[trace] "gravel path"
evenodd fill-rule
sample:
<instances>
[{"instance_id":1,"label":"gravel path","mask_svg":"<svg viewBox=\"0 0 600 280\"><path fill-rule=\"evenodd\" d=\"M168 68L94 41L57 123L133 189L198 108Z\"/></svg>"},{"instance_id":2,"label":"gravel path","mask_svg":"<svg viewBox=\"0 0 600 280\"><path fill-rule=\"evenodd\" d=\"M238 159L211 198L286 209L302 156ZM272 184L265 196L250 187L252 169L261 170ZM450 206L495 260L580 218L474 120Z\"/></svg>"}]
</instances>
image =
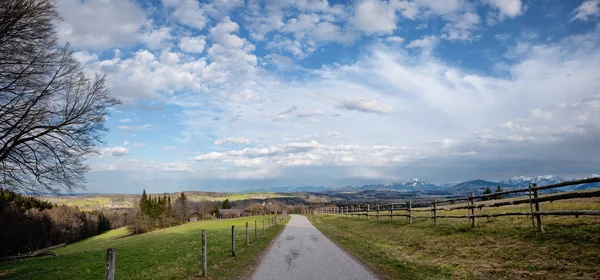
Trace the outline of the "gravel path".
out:
<instances>
[{"instance_id":1,"label":"gravel path","mask_svg":"<svg viewBox=\"0 0 600 280\"><path fill-rule=\"evenodd\" d=\"M273 245L268 251L252 278L256 280L283 279L341 279L347 280L356 279L364 280L377 278L327 238L310 223L306 217L298 215L291 215L291 219Z\"/></svg>"}]
</instances>

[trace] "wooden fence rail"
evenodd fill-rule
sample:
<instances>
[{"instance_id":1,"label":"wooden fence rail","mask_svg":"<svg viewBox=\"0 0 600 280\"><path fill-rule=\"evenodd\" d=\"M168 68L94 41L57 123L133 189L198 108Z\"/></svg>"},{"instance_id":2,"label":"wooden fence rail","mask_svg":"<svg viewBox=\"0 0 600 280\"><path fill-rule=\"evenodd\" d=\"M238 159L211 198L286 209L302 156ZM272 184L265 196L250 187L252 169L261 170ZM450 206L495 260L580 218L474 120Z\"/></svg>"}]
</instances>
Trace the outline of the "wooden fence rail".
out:
<instances>
[{"instance_id":1,"label":"wooden fence rail","mask_svg":"<svg viewBox=\"0 0 600 280\"><path fill-rule=\"evenodd\" d=\"M116 248L108 248L106 255L106 263L105 280L114 280L116 272ZM201 253L201 272L202 278L208 277L207 273L207 239L206 230L202 230ZM236 242L235 227L233 224L231 227L231 243L232 257L236 257ZM281 215L277 215L273 216L273 223L268 226L270 227L275 227L277 223L284 221L288 215L287 213L282 213ZM247 246L250 246L250 241L248 227L248 222L246 222L246 233L245 237ZM255 219L255 236L258 240L258 232L257 225ZM263 217L263 236L264 234L264 221Z\"/></svg>"},{"instance_id":2,"label":"wooden fence rail","mask_svg":"<svg viewBox=\"0 0 600 280\"><path fill-rule=\"evenodd\" d=\"M526 188L515 189L491 194L476 195L471 192L470 196L437 201L433 200L429 203L416 205L409 201L403 203L344 205L330 205L314 210L313 213L342 215L353 217L366 217L375 216L377 221L381 221L381 217L389 217L390 221L395 217L407 217L409 225L416 218L432 219L434 227L439 218L468 218L472 227L477 227L477 218L485 218L507 216L531 216L538 232L544 232L542 217L551 215L556 216L600 216L600 210L570 210L542 211L540 202L549 202L568 199L600 197L600 189L582 192L573 191L547 195L540 197L538 191L583 184L600 182L600 177L586 179L563 182L556 184L541 186L533 184ZM520 204L529 204L530 212L510 212L487 214L478 214L477 211L485 207L499 207ZM518 193L527 193L529 197L527 198L496 202L487 200L505 195ZM455 210L467 210L468 215L439 215L439 211L453 211ZM453 206L447 205L463 200L468 204ZM430 212L430 216L414 215L414 212ZM416 210L415 207L422 207ZM405 214L398 212L405 211Z\"/></svg>"}]
</instances>

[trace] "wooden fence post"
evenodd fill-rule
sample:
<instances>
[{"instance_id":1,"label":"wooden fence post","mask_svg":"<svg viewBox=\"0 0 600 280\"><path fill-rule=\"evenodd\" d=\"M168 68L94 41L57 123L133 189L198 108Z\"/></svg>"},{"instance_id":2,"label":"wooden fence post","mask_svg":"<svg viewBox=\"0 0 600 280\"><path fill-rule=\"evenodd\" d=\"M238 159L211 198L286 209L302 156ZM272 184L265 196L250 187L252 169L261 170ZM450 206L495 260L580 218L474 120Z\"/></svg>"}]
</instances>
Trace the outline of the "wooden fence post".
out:
<instances>
[{"instance_id":1,"label":"wooden fence post","mask_svg":"<svg viewBox=\"0 0 600 280\"><path fill-rule=\"evenodd\" d=\"M369 220L369 216L370 206L371 205L367 204L367 209L366 214L367 222Z\"/></svg>"},{"instance_id":2,"label":"wooden fence post","mask_svg":"<svg viewBox=\"0 0 600 280\"><path fill-rule=\"evenodd\" d=\"M437 213L436 202L437 201L433 200L433 225L436 226L437 224Z\"/></svg>"},{"instance_id":3,"label":"wooden fence post","mask_svg":"<svg viewBox=\"0 0 600 280\"><path fill-rule=\"evenodd\" d=\"M255 219L255 240L258 240L258 231L257 226L257 222Z\"/></svg>"},{"instance_id":4,"label":"wooden fence post","mask_svg":"<svg viewBox=\"0 0 600 280\"><path fill-rule=\"evenodd\" d=\"M202 277L205 278L207 277L207 245L206 234L206 230L202 230Z\"/></svg>"},{"instance_id":5,"label":"wooden fence post","mask_svg":"<svg viewBox=\"0 0 600 280\"><path fill-rule=\"evenodd\" d=\"M380 207L377 203L376 208L376 214L377 220L379 223L380 219Z\"/></svg>"},{"instance_id":6,"label":"wooden fence post","mask_svg":"<svg viewBox=\"0 0 600 280\"><path fill-rule=\"evenodd\" d=\"M246 222L246 244L248 248L249 245L249 231L248 222Z\"/></svg>"},{"instance_id":7,"label":"wooden fence post","mask_svg":"<svg viewBox=\"0 0 600 280\"><path fill-rule=\"evenodd\" d=\"M541 215L536 215L536 218L538 226L538 231L541 233L545 232L544 231L544 229ZM538 201L537 200L539 196L538 190L534 190L534 199L536 200L535 205L535 207L536 213L540 211L540 205ZM533 184L534 189L536 186L537 188L537 184Z\"/></svg>"},{"instance_id":8,"label":"wooden fence post","mask_svg":"<svg viewBox=\"0 0 600 280\"><path fill-rule=\"evenodd\" d=\"M263 236L265 233L265 217L263 217L262 226L263 232Z\"/></svg>"},{"instance_id":9,"label":"wooden fence post","mask_svg":"<svg viewBox=\"0 0 600 280\"><path fill-rule=\"evenodd\" d=\"M408 214L408 218L409 224L412 224L412 216L411 201L408 201L407 208Z\"/></svg>"},{"instance_id":10,"label":"wooden fence post","mask_svg":"<svg viewBox=\"0 0 600 280\"><path fill-rule=\"evenodd\" d=\"M390 210L390 222L394 221L393 220L393 215L392 217L393 213L393 205L391 204L389 205L390 209L389 212Z\"/></svg>"},{"instance_id":11,"label":"wooden fence post","mask_svg":"<svg viewBox=\"0 0 600 280\"><path fill-rule=\"evenodd\" d=\"M235 227L236 226L232 225L231 234L232 232L232 256L234 257L236 256L235 241Z\"/></svg>"},{"instance_id":12,"label":"wooden fence post","mask_svg":"<svg viewBox=\"0 0 600 280\"><path fill-rule=\"evenodd\" d=\"M474 201L474 193L471 193L469 197L471 208L471 223L472 227L476 227L476 215Z\"/></svg>"},{"instance_id":13,"label":"wooden fence post","mask_svg":"<svg viewBox=\"0 0 600 280\"><path fill-rule=\"evenodd\" d=\"M106 262L106 270L105 279L108 280L114 280L115 274L116 253L116 252L115 248L109 248L107 249Z\"/></svg>"}]
</instances>

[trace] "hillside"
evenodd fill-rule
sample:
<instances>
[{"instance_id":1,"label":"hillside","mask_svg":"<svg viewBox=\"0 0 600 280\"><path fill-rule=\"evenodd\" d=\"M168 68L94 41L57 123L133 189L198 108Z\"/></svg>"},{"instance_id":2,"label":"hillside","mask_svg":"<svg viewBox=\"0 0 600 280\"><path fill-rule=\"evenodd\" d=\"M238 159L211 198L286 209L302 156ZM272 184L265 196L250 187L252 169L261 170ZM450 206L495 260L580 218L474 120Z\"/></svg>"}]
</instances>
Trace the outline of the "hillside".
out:
<instances>
[{"instance_id":1,"label":"hillside","mask_svg":"<svg viewBox=\"0 0 600 280\"><path fill-rule=\"evenodd\" d=\"M200 259L201 253L201 230L207 230L208 256L208 271L212 279L230 279L244 276L255 264L256 258L283 227L279 226L274 230L267 230L256 242L253 237L251 247L245 247L244 231L245 223L250 222L253 226L256 219L261 230L263 216L256 216L235 219L213 220L189 223L144 234L130 236L124 227L54 250L59 256L50 256L24 260L0 263L0 278L39 279L103 279L104 273L106 248L116 248L116 279L180 279L198 277L201 271ZM237 226L236 237L238 244L236 258L231 257L231 225Z\"/></svg>"}]
</instances>

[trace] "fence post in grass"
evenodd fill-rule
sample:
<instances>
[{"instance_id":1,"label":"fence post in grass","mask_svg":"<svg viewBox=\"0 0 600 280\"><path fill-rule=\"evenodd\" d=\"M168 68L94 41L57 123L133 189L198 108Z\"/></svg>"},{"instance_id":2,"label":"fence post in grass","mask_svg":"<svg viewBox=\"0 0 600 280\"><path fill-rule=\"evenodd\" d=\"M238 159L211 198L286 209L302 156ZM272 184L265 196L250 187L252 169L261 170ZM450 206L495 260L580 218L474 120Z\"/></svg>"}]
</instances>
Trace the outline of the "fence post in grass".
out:
<instances>
[{"instance_id":1,"label":"fence post in grass","mask_svg":"<svg viewBox=\"0 0 600 280\"><path fill-rule=\"evenodd\" d=\"M394 221L393 220L393 215L392 217L393 213L393 204L391 204L389 205L390 209L389 211L390 213L390 222Z\"/></svg>"},{"instance_id":2,"label":"fence post in grass","mask_svg":"<svg viewBox=\"0 0 600 280\"><path fill-rule=\"evenodd\" d=\"M409 224L412 224L412 216L411 201L408 201L407 205L408 217Z\"/></svg>"},{"instance_id":3,"label":"fence post in grass","mask_svg":"<svg viewBox=\"0 0 600 280\"><path fill-rule=\"evenodd\" d=\"M232 239L232 256L234 257L236 256L235 241L235 227L236 226L232 225L231 233Z\"/></svg>"},{"instance_id":4,"label":"fence post in grass","mask_svg":"<svg viewBox=\"0 0 600 280\"><path fill-rule=\"evenodd\" d=\"M471 193L469 197L471 209L471 223L472 227L476 227L476 217L474 201L474 193Z\"/></svg>"},{"instance_id":5,"label":"fence post in grass","mask_svg":"<svg viewBox=\"0 0 600 280\"><path fill-rule=\"evenodd\" d=\"M370 206L371 205L367 204L367 210L366 214L367 222L369 220L369 216Z\"/></svg>"},{"instance_id":6,"label":"fence post in grass","mask_svg":"<svg viewBox=\"0 0 600 280\"><path fill-rule=\"evenodd\" d=\"M433 225L436 226L437 224L437 213L436 202L434 199L432 203L433 207Z\"/></svg>"},{"instance_id":7,"label":"fence post in grass","mask_svg":"<svg viewBox=\"0 0 600 280\"><path fill-rule=\"evenodd\" d=\"M543 233L544 231L543 222L542 224L542 219L541 215L537 214L540 210L540 205L538 201L537 202L539 194L537 189L535 190L534 191L534 199L536 200L535 204L536 218L538 226L538 232ZM533 188L537 188L537 184L533 184Z\"/></svg>"},{"instance_id":8,"label":"fence post in grass","mask_svg":"<svg viewBox=\"0 0 600 280\"><path fill-rule=\"evenodd\" d=\"M207 249L206 234L206 230L202 230L202 277L205 278L207 277Z\"/></svg>"},{"instance_id":9,"label":"fence post in grass","mask_svg":"<svg viewBox=\"0 0 600 280\"><path fill-rule=\"evenodd\" d=\"M246 244L248 248L249 245L249 229L248 222L246 222Z\"/></svg>"},{"instance_id":10,"label":"fence post in grass","mask_svg":"<svg viewBox=\"0 0 600 280\"><path fill-rule=\"evenodd\" d=\"M380 219L380 213L379 211L380 207L377 203L376 208L376 214L377 220L379 223Z\"/></svg>"},{"instance_id":11,"label":"fence post in grass","mask_svg":"<svg viewBox=\"0 0 600 280\"><path fill-rule=\"evenodd\" d=\"M105 279L108 280L114 280L115 270L116 257L116 253L115 248L109 248L107 249L106 262L106 270Z\"/></svg>"},{"instance_id":12,"label":"fence post in grass","mask_svg":"<svg viewBox=\"0 0 600 280\"><path fill-rule=\"evenodd\" d=\"M265 219L263 216L262 226L263 232L263 236L265 233Z\"/></svg>"},{"instance_id":13,"label":"fence post in grass","mask_svg":"<svg viewBox=\"0 0 600 280\"><path fill-rule=\"evenodd\" d=\"M258 240L258 231L257 226L257 222L255 219L255 240Z\"/></svg>"}]
</instances>

